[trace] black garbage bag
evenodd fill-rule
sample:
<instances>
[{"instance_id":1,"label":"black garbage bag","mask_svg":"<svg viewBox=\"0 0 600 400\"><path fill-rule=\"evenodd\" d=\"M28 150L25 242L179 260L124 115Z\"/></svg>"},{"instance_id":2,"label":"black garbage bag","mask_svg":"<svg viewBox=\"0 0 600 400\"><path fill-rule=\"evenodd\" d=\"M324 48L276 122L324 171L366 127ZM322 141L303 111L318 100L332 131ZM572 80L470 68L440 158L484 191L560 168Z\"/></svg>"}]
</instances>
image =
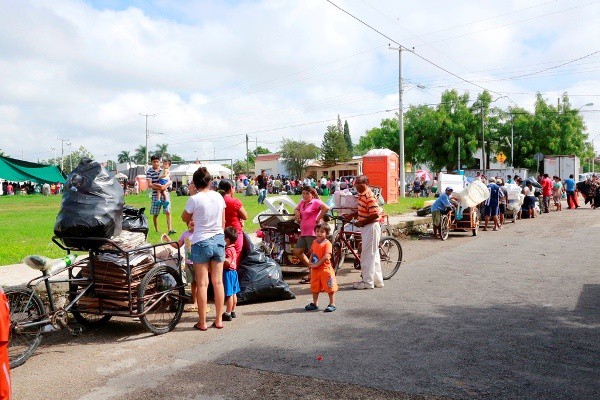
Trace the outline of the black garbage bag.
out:
<instances>
[{"instance_id":1,"label":"black garbage bag","mask_svg":"<svg viewBox=\"0 0 600 400\"><path fill-rule=\"evenodd\" d=\"M237 295L238 299L238 304L246 304L258 302L284 300L294 299L295 295L291 291L287 283L283 280L281 266L272 259L268 257L250 242L249 238L245 235L245 247L242 254L242 259L238 266L238 274L240 286L240 291Z\"/></svg>"},{"instance_id":2,"label":"black garbage bag","mask_svg":"<svg viewBox=\"0 0 600 400\"><path fill-rule=\"evenodd\" d=\"M137 209L129 205L125 205L123 209L123 213L122 230L134 232L139 232L143 233L147 237L149 230L149 223L148 219L144 213L145 208Z\"/></svg>"},{"instance_id":3,"label":"black garbage bag","mask_svg":"<svg viewBox=\"0 0 600 400\"><path fill-rule=\"evenodd\" d=\"M108 238L119 235L122 229L124 196L123 189L117 180L110 177L104 168L97 162L84 158L77 167L68 175L63 194L61 209L57 216L54 228L55 235L61 238L72 237L84 239L91 237ZM95 243L83 240L65 241L65 245L73 247L88 248L94 247Z\"/></svg>"}]
</instances>

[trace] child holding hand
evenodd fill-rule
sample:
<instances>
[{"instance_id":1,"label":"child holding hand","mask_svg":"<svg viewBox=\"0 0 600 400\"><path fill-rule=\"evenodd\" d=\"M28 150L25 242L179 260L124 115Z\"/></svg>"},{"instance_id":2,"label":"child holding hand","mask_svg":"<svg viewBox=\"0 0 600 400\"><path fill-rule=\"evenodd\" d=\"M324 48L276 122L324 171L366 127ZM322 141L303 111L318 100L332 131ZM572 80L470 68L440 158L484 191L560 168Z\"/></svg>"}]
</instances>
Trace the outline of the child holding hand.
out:
<instances>
[{"instance_id":1,"label":"child holding hand","mask_svg":"<svg viewBox=\"0 0 600 400\"><path fill-rule=\"evenodd\" d=\"M225 300L226 310L222 316L223 321L230 321L234 318L236 318L235 308L237 304L237 294L240 290L237 269L237 255L235 246L238 236L236 229L232 227L226 227L224 231L225 242L226 246L225 251L225 259L223 267L223 281L225 296Z\"/></svg>"},{"instance_id":2,"label":"child holding hand","mask_svg":"<svg viewBox=\"0 0 600 400\"><path fill-rule=\"evenodd\" d=\"M312 242L311 251L310 266L311 270L310 279L310 288L313 295L313 302L304 307L307 311L318 310L318 298L320 292L326 292L329 297L329 305L325 308L324 312L332 312L336 310L334 302L334 294L338 291L338 287L335 276L335 272L331 266L332 243L327 238L331 230L330 226L327 223L323 222L318 224L315 228L316 239Z\"/></svg>"}]
</instances>

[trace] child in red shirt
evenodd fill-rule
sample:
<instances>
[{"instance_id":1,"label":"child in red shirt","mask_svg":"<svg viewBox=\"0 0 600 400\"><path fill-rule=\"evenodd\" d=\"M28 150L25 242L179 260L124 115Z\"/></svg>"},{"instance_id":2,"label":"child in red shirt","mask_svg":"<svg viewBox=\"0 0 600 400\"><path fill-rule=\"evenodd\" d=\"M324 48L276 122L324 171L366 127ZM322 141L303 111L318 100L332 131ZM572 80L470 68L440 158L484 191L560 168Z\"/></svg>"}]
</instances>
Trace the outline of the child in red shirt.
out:
<instances>
[{"instance_id":1,"label":"child in red shirt","mask_svg":"<svg viewBox=\"0 0 600 400\"><path fill-rule=\"evenodd\" d=\"M227 227L224 231L225 242L226 246L225 251L225 259L223 269L223 283L225 295L225 300L226 310L222 316L223 321L230 321L234 318L236 318L235 308L237 304L237 294L240 290L237 269L237 255L235 245L238 235L236 229L232 227Z\"/></svg>"},{"instance_id":2,"label":"child in red shirt","mask_svg":"<svg viewBox=\"0 0 600 400\"><path fill-rule=\"evenodd\" d=\"M304 307L307 311L318 310L318 298L320 292L326 292L329 297L329 305L325 308L324 312L332 312L336 310L334 303L334 294L338 291L338 287L335 276L335 272L331 264L332 244L327 238L330 233L331 229L327 223L323 222L315 227L316 238L313 242L311 248L311 256L310 260L311 264L310 286L313 297L313 302Z\"/></svg>"}]
</instances>

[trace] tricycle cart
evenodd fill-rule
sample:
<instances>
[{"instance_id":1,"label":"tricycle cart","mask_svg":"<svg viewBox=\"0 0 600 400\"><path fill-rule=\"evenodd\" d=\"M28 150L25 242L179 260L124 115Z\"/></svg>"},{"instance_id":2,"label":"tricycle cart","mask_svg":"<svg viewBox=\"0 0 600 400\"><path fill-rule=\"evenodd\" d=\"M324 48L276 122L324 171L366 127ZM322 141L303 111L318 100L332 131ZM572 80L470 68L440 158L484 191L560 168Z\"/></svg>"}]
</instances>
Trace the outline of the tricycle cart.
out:
<instances>
[{"instance_id":1,"label":"tricycle cart","mask_svg":"<svg viewBox=\"0 0 600 400\"><path fill-rule=\"evenodd\" d=\"M470 230L472 232L472 236L477 236L479 227L479 211L477 207L470 207L462 210L462 217L460 220L456 218L456 214L454 210L449 211L448 213L442 214L439 232L440 239L445 241L448 237L450 231L460 231L465 232Z\"/></svg>"},{"instance_id":2,"label":"tricycle cart","mask_svg":"<svg viewBox=\"0 0 600 400\"><path fill-rule=\"evenodd\" d=\"M53 242L69 254L73 251L89 251L88 257L72 264L31 266L41 271L41 276L33 279L25 286L5 288L11 314L10 337L8 347L11 368L22 365L33 353L41 341L41 334L67 327L74 335L82 332L80 327L72 328L68 326L69 312L82 326L93 327L105 323L114 316L137 318L151 333L160 334L171 331L180 320L186 298L181 276L181 256L178 245L175 252L167 251L167 246L171 248L171 243L147 245L143 233L124 232L123 236L112 240L101 238L52 238ZM68 298L63 306L59 306L54 300L51 283L68 283ZM43 304L37 289L43 282L47 292L48 308ZM67 271L68 277L56 276Z\"/></svg>"}]
</instances>

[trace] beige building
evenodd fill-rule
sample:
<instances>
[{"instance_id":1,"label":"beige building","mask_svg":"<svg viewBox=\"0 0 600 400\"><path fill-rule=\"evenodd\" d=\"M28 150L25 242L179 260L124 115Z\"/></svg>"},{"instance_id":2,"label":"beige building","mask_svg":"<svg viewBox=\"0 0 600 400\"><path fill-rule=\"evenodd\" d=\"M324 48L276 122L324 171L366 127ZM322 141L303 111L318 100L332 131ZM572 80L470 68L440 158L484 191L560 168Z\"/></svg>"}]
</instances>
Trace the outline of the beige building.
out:
<instances>
[{"instance_id":1,"label":"beige building","mask_svg":"<svg viewBox=\"0 0 600 400\"><path fill-rule=\"evenodd\" d=\"M318 179L323 176L326 176L331 179L336 179L342 176L352 175L355 176L362 174L362 167L363 161L361 156L355 156L351 161L340 163L326 167L322 165L321 161L314 161L308 164L306 171L306 176Z\"/></svg>"}]
</instances>

